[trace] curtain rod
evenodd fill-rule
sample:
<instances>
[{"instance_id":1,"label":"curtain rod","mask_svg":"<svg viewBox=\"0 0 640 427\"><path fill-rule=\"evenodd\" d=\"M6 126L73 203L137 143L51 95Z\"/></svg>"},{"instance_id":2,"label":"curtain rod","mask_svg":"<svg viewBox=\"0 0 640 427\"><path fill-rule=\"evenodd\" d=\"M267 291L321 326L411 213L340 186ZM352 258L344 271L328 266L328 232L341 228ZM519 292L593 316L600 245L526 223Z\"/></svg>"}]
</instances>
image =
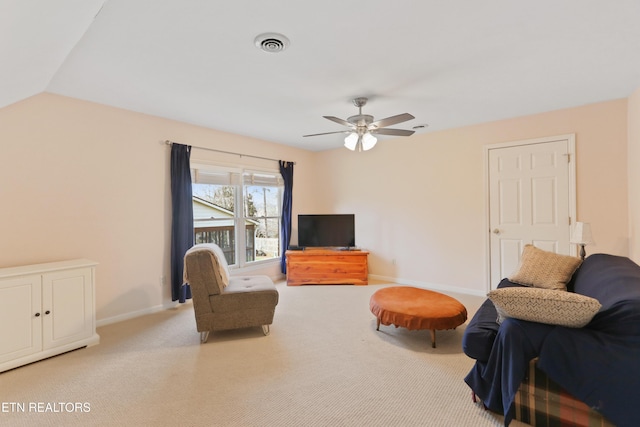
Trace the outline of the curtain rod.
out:
<instances>
[{"instance_id":1,"label":"curtain rod","mask_svg":"<svg viewBox=\"0 0 640 427\"><path fill-rule=\"evenodd\" d=\"M276 159L258 156L239 153L210 148L207 147L191 146L193 148L222 153L227 154L236 155L242 157L246 157L264 160L273 161L279 162L279 159ZM171 145L176 142L168 140L164 140L166 145ZM296 162L285 161L289 163L296 165Z\"/></svg>"}]
</instances>

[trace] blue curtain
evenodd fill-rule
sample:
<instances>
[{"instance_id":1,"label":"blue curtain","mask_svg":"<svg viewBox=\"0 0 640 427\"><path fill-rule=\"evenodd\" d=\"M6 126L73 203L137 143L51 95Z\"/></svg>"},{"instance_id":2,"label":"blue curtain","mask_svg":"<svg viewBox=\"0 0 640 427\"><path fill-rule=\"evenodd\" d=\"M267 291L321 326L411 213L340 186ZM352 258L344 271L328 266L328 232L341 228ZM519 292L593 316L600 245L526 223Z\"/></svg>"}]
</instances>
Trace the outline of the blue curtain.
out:
<instances>
[{"instance_id":1,"label":"blue curtain","mask_svg":"<svg viewBox=\"0 0 640 427\"><path fill-rule=\"evenodd\" d=\"M292 211L292 196L294 164L294 162L279 161L280 172L284 182L284 189L281 226L281 234L280 234L282 246L281 251L281 272L286 275L286 259L285 252L289 248L291 237Z\"/></svg>"},{"instance_id":2,"label":"blue curtain","mask_svg":"<svg viewBox=\"0 0 640 427\"><path fill-rule=\"evenodd\" d=\"M172 143L170 164L171 182L172 214L171 259L171 281L172 301L178 300L182 303L191 298L191 291L189 285L183 283L183 265L185 252L194 245L194 233L192 191L190 167L190 160L191 146Z\"/></svg>"}]
</instances>

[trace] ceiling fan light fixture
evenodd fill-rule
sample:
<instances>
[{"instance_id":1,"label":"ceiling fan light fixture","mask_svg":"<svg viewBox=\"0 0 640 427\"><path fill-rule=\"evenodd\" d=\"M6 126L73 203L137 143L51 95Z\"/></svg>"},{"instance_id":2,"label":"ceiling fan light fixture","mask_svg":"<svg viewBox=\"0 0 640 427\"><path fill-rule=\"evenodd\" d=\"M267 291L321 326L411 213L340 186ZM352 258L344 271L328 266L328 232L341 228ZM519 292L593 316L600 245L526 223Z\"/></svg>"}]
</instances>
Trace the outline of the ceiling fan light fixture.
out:
<instances>
[{"instance_id":1,"label":"ceiling fan light fixture","mask_svg":"<svg viewBox=\"0 0 640 427\"><path fill-rule=\"evenodd\" d=\"M358 140L358 136L356 132L351 132L344 140L344 146L348 149L352 151L354 151L357 145Z\"/></svg>"},{"instance_id":2,"label":"ceiling fan light fixture","mask_svg":"<svg viewBox=\"0 0 640 427\"><path fill-rule=\"evenodd\" d=\"M366 151L373 148L376 144L377 142L377 138L370 133L367 133L363 135L362 142L362 148L365 152Z\"/></svg>"}]
</instances>

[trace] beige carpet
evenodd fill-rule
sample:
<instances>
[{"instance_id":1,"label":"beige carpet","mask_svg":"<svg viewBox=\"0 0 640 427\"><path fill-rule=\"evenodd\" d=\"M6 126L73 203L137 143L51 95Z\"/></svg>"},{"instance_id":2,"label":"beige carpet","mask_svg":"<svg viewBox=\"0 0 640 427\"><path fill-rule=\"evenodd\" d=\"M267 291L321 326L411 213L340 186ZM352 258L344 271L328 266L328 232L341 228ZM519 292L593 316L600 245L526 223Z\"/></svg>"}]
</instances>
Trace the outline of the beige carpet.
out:
<instances>
[{"instance_id":1,"label":"beige carpet","mask_svg":"<svg viewBox=\"0 0 640 427\"><path fill-rule=\"evenodd\" d=\"M473 362L460 351L464 325L455 330L437 332L437 348L431 348L429 332L382 326L379 332L367 305L371 294L387 284L380 283L367 286L313 286L291 287L279 282L280 299L270 336L263 336L260 328L212 333L207 344L200 344L190 303L178 308L99 328L100 344L0 374L0 425L15 426L374 426L502 426L502 418L472 403L469 390L463 380ZM450 294L466 305L470 318L484 298ZM512 427L525 426L514 421Z\"/></svg>"}]
</instances>

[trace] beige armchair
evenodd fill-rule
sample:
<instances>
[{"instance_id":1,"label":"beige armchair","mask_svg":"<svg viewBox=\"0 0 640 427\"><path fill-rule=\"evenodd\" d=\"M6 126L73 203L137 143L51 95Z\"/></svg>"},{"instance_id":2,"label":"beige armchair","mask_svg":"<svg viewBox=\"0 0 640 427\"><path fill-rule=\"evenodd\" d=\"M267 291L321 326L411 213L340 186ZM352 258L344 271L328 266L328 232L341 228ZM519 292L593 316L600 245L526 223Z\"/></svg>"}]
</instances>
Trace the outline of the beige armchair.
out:
<instances>
[{"instance_id":1,"label":"beige armchair","mask_svg":"<svg viewBox=\"0 0 640 427\"><path fill-rule=\"evenodd\" d=\"M269 335L269 327L273 321L275 310L279 297L278 292L272 280L267 276L230 276L228 266L222 250L216 244L198 244L189 249L185 255L184 263L185 281L190 284L197 328L202 343L206 342L210 331L234 329L261 326L265 335Z\"/></svg>"}]
</instances>

